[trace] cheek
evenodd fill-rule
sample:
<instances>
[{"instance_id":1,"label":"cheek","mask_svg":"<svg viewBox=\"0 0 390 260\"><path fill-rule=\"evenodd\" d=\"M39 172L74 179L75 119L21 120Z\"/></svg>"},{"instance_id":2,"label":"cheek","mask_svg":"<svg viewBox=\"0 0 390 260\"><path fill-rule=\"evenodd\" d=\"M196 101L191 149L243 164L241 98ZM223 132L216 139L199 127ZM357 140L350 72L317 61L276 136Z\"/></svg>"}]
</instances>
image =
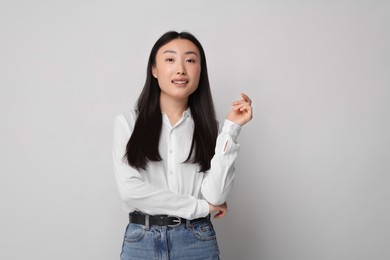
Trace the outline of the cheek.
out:
<instances>
[{"instance_id":1,"label":"cheek","mask_svg":"<svg viewBox=\"0 0 390 260\"><path fill-rule=\"evenodd\" d=\"M159 77L157 78L162 78L166 76L169 73L170 67L165 64L162 62L158 60L155 65L154 70L156 72L155 74Z\"/></svg>"},{"instance_id":2,"label":"cheek","mask_svg":"<svg viewBox=\"0 0 390 260\"><path fill-rule=\"evenodd\" d=\"M164 69L159 69L157 75L158 75L157 79L159 82L163 82L168 80L170 78L169 76L169 72L168 72Z\"/></svg>"},{"instance_id":3,"label":"cheek","mask_svg":"<svg viewBox=\"0 0 390 260\"><path fill-rule=\"evenodd\" d=\"M200 68L197 72L197 78L199 84L200 79L201 71Z\"/></svg>"},{"instance_id":4,"label":"cheek","mask_svg":"<svg viewBox=\"0 0 390 260\"><path fill-rule=\"evenodd\" d=\"M200 67L196 67L194 68L193 69L193 75L199 80L201 72L201 71Z\"/></svg>"}]
</instances>

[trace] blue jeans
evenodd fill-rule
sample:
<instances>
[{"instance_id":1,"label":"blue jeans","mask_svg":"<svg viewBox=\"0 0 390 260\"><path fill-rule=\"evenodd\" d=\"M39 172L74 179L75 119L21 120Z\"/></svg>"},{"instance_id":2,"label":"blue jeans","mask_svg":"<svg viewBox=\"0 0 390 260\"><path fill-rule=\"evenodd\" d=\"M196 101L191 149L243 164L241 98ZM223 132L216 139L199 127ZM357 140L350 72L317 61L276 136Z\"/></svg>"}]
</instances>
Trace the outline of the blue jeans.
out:
<instances>
[{"instance_id":1,"label":"blue jeans","mask_svg":"<svg viewBox=\"0 0 390 260\"><path fill-rule=\"evenodd\" d=\"M192 223L183 223L177 227L157 226L152 226L148 227L140 224L129 223L126 229L120 259L123 260L139 260L143 259L148 260L175 260L179 259L192 260L219 260L219 250L214 229L209 217L207 219Z\"/></svg>"}]
</instances>

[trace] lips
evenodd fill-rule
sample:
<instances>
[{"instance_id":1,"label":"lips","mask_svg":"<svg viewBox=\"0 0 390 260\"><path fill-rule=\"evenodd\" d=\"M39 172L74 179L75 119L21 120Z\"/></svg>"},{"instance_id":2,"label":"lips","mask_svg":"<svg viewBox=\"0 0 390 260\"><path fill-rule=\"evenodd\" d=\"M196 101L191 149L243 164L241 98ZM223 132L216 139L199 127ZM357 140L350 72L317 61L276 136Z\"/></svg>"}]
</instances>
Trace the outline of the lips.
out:
<instances>
[{"instance_id":1,"label":"lips","mask_svg":"<svg viewBox=\"0 0 390 260\"><path fill-rule=\"evenodd\" d=\"M189 82L187 81L182 81L172 80L172 83L179 84L186 84Z\"/></svg>"},{"instance_id":2,"label":"lips","mask_svg":"<svg viewBox=\"0 0 390 260\"><path fill-rule=\"evenodd\" d=\"M186 78L176 78L171 81L171 82L175 84L186 84L190 81Z\"/></svg>"}]
</instances>

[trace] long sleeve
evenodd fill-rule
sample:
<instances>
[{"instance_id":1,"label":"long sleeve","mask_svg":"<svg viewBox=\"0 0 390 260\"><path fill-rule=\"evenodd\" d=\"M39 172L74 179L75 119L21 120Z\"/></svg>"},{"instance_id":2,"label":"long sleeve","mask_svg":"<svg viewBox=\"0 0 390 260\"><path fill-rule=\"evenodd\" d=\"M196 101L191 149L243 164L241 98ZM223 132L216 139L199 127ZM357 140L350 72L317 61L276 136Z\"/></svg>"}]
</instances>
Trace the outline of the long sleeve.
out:
<instances>
[{"instance_id":1,"label":"long sleeve","mask_svg":"<svg viewBox=\"0 0 390 260\"><path fill-rule=\"evenodd\" d=\"M119 194L127 209L137 209L149 214L165 214L178 216L188 219L192 219L206 216L209 212L209 207L207 201L188 195L178 195L169 190L154 186L146 180L143 173L128 165L127 161L123 159L125 152L127 143L131 135L135 120L135 115L131 117L132 122L128 122L124 115L118 115L115 119L113 134L113 145L112 150L115 178Z\"/></svg>"},{"instance_id":2,"label":"long sleeve","mask_svg":"<svg viewBox=\"0 0 390 260\"><path fill-rule=\"evenodd\" d=\"M233 186L235 174L234 162L237 156L240 147L236 140L241 129L241 126L231 121L226 119L223 125L222 130L218 136L215 150L215 154L212 160L210 170L205 175L201 188L201 192L203 196L210 204L217 205L223 204L226 200Z\"/></svg>"}]
</instances>

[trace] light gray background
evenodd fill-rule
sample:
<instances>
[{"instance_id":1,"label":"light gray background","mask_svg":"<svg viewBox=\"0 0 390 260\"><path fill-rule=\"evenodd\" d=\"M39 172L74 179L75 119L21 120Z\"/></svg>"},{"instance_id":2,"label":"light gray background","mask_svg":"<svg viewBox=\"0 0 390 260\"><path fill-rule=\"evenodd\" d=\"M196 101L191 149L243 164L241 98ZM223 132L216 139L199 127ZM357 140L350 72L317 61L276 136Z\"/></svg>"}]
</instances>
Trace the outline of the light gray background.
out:
<instances>
[{"instance_id":1,"label":"light gray background","mask_svg":"<svg viewBox=\"0 0 390 260\"><path fill-rule=\"evenodd\" d=\"M390 202L389 73L390 1L166 1L0 1L0 116L1 120L0 137L0 259L12 260L16 259L97 260L118 259L127 217L121 206L114 182L111 161L112 128L114 115L132 108L144 82L147 57L154 42L164 32L171 29L191 31L202 41L207 55L210 79L219 119L223 119L231 101L238 98L242 90L254 99L254 120L243 129L240 138L241 152L237 162L237 177L234 191L229 200L229 215L223 220L215 221L223 259L298 260L345 260L390 259Z\"/></svg>"}]
</instances>

